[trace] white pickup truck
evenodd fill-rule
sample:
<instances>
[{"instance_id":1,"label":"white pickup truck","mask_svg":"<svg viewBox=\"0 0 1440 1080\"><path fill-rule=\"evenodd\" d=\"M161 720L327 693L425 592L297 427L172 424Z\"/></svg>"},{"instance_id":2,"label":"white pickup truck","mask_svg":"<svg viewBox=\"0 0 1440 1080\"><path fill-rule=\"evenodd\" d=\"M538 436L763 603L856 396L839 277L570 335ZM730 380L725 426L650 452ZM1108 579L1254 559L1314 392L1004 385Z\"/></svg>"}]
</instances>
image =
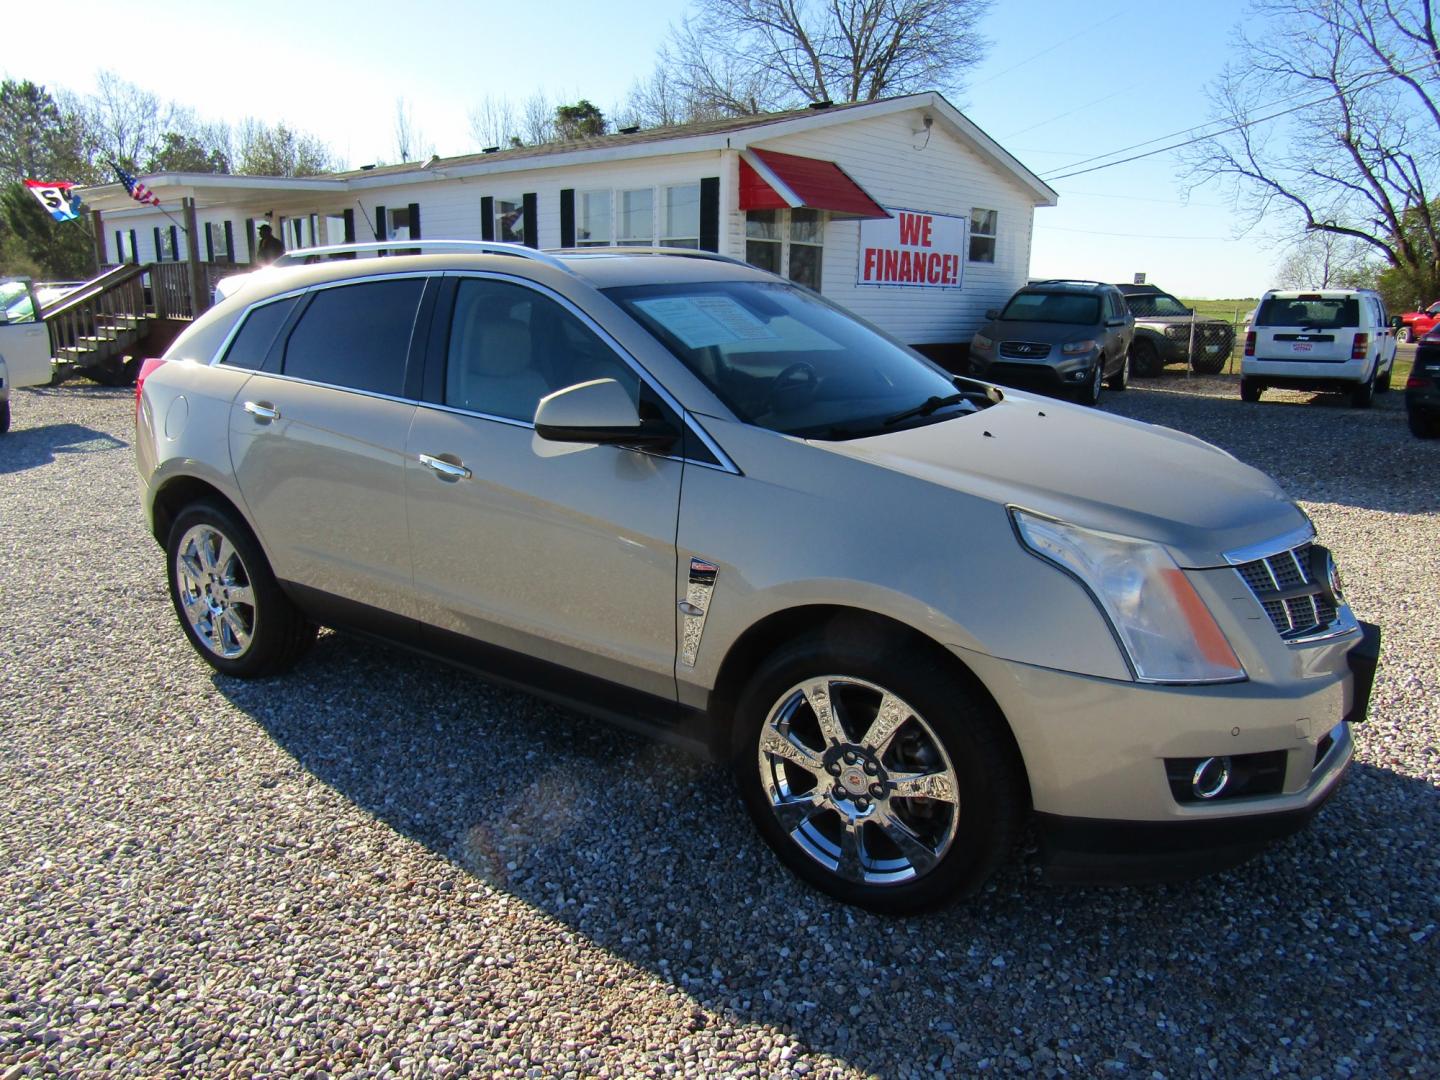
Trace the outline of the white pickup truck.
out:
<instances>
[{"instance_id":1,"label":"white pickup truck","mask_svg":"<svg viewBox=\"0 0 1440 1080\"><path fill-rule=\"evenodd\" d=\"M0 435L9 430L11 417L10 394L14 388L48 384L52 373L50 331L40 317L40 307L31 282L23 278L0 278Z\"/></svg>"}]
</instances>

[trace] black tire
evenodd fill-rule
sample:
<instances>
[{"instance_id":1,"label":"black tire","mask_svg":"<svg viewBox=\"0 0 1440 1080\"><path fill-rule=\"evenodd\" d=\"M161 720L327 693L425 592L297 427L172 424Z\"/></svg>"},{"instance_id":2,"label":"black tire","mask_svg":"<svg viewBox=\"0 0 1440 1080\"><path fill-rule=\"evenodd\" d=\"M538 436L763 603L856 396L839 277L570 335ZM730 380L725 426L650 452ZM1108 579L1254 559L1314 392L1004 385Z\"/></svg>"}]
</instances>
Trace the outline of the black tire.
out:
<instances>
[{"instance_id":1,"label":"black tire","mask_svg":"<svg viewBox=\"0 0 1440 1080\"><path fill-rule=\"evenodd\" d=\"M1382 375L1378 377L1375 383L1375 393L1388 393L1391 389L1392 378L1394 367L1394 360L1389 367Z\"/></svg>"},{"instance_id":2,"label":"black tire","mask_svg":"<svg viewBox=\"0 0 1440 1080\"><path fill-rule=\"evenodd\" d=\"M1252 378L1242 376L1240 386L1240 394L1242 401L1254 403L1259 401L1264 388L1262 384Z\"/></svg>"},{"instance_id":3,"label":"black tire","mask_svg":"<svg viewBox=\"0 0 1440 1080\"><path fill-rule=\"evenodd\" d=\"M1423 439L1431 439L1440 438L1440 414L1422 409L1412 408L1407 411L1407 421L1410 431L1415 437Z\"/></svg>"},{"instance_id":4,"label":"black tire","mask_svg":"<svg viewBox=\"0 0 1440 1080\"><path fill-rule=\"evenodd\" d=\"M0 434L4 434L9 431L11 424L11 407L8 399L0 403Z\"/></svg>"},{"instance_id":5,"label":"black tire","mask_svg":"<svg viewBox=\"0 0 1440 1080\"><path fill-rule=\"evenodd\" d=\"M1368 408L1372 405L1376 386L1376 374L1374 370L1365 381L1355 384L1350 393L1350 402L1352 407L1361 409Z\"/></svg>"},{"instance_id":6,"label":"black tire","mask_svg":"<svg viewBox=\"0 0 1440 1080\"><path fill-rule=\"evenodd\" d=\"M735 716L740 738L734 766L743 799L762 837L789 869L813 886L845 902L893 915L933 908L977 891L1009 852L1019 832L1028 799L1018 755L1001 715L984 692L925 642L840 627L797 640L776 652L759 668L740 699ZM826 742L804 683L829 680L826 699L846 703L837 710L847 741ZM882 690L898 700L904 717L872 757L865 748ZM894 794L887 778L891 769L943 776L936 798ZM810 769L771 752L761 757L761 736L805 745ZM844 876L846 822L859 813L851 872ZM923 849L903 849L891 839L896 816L910 833L900 839L923 838ZM891 881L864 881L865 874L893 876ZM798 823L787 829L778 816L783 812ZM858 750L857 762L846 764L844 754Z\"/></svg>"},{"instance_id":7,"label":"black tire","mask_svg":"<svg viewBox=\"0 0 1440 1080\"><path fill-rule=\"evenodd\" d=\"M1091 407L1097 406L1101 396L1101 392L1104 381L1104 372L1105 360L1102 354L1087 373L1085 379L1081 385L1075 386L1072 392L1075 401L1080 404Z\"/></svg>"},{"instance_id":8,"label":"black tire","mask_svg":"<svg viewBox=\"0 0 1440 1080\"><path fill-rule=\"evenodd\" d=\"M1196 373L1211 375L1222 373L1229 356L1224 354L1217 355L1206 354L1192 360L1193 368Z\"/></svg>"},{"instance_id":9,"label":"black tire","mask_svg":"<svg viewBox=\"0 0 1440 1080\"><path fill-rule=\"evenodd\" d=\"M1129 350L1131 375L1141 378L1151 378L1159 375L1163 367L1159 354L1153 343L1145 339L1136 337Z\"/></svg>"},{"instance_id":10,"label":"black tire","mask_svg":"<svg viewBox=\"0 0 1440 1080\"><path fill-rule=\"evenodd\" d=\"M1412 339L1412 333L1409 327L1401 326L1396 332L1397 342L1402 344L1409 343Z\"/></svg>"},{"instance_id":11,"label":"black tire","mask_svg":"<svg viewBox=\"0 0 1440 1080\"><path fill-rule=\"evenodd\" d=\"M177 515L167 540L167 574L172 601L181 626L195 650L217 671L234 677L251 678L281 673L291 668L314 643L317 628L298 611L280 588L261 549L247 527L228 508L204 500L191 505ZM182 581L181 558L183 546L187 553L186 567L191 571L187 581ZM210 537L220 537L233 552L233 558L224 554L224 544L209 544ZM248 633L244 644L240 644L237 626ZM199 610L201 615L193 619L190 612ZM216 609L225 614L217 619Z\"/></svg>"},{"instance_id":12,"label":"black tire","mask_svg":"<svg viewBox=\"0 0 1440 1080\"><path fill-rule=\"evenodd\" d=\"M1120 365L1116 372L1108 378L1106 385L1108 389L1115 392L1120 392L1127 389L1129 382L1131 359L1128 351L1122 355Z\"/></svg>"}]
</instances>

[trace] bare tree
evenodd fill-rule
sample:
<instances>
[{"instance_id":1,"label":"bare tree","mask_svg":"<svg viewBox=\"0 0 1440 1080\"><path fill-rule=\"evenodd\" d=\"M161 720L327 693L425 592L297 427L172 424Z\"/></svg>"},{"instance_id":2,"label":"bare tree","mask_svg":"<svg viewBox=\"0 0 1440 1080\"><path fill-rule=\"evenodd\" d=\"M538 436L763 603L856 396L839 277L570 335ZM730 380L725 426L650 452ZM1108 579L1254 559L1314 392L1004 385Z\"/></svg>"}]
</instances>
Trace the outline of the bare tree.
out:
<instances>
[{"instance_id":1,"label":"bare tree","mask_svg":"<svg viewBox=\"0 0 1440 1080\"><path fill-rule=\"evenodd\" d=\"M1288 213L1307 230L1348 238L1375 251L1424 295L1440 295L1440 273L1432 254L1440 249L1433 204L1440 136L1440 50L1430 0L1254 0L1254 17L1236 43L1236 57L1212 86L1214 118L1225 130L1217 137L1198 143L1187 164L1191 181L1221 180L1253 223L1272 213Z\"/></svg>"},{"instance_id":2,"label":"bare tree","mask_svg":"<svg viewBox=\"0 0 1440 1080\"><path fill-rule=\"evenodd\" d=\"M521 104L520 137L524 145L535 145L554 141L556 137L554 126L555 107L543 90L537 90Z\"/></svg>"},{"instance_id":3,"label":"bare tree","mask_svg":"<svg viewBox=\"0 0 1440 1080\"><path fill-rule=\"evenodd\" d=\"M675 64L674 75L687 97L704 107L731 113L754 112L811 101L857 102L928 89L957 89L965 70L981 58L985 43L975 28L989 7L989 0L697 0L698 14L673 31L670 45Z\"/></svg>"},{"instance_id":4,"label":"bare tree","mask_svg":"<svg viewBox=\"0 0 1440 1080\"><path fill-rule=\"evenodd\" d=\"M495 98L487 95L468 114L471 137L476 147L481 149L492 146L503 147L511 146L520 139L520 128L517 122L514 108L508 98Z\"/></svg>"},{"instance_id":5,"label":"bare tree","mask_svg":"<svg viewBox=\"0 0 1440 1080\"><path fill-rule=\"evenodd\" d=\"M1313 231L1305 234L1292 245L1276 272L1276 286L1282 288L1309 289L1373 287L1379 270L1370 246L1355 238L1324 231Z\"/></svg>"},{"instance_id":6,"label":"bare tree","mask_svg":"<svg viewBox=\"0 0 1440 1080\"><path fill-rule=\"evenodd\" d=\"M403 96L396 98L395 133L396 152L400 162L414 161L434 150L427 151L423 134L416 124L412 108Z\"/></svg>"},{"instance_id":7,"label":"bare tree","mask_svg":"<svg viewBox=\"0 0 1440 1080\"><path fill-rule=\"evenodd\" d=\"M246 118L235 129L235 163L238 174L278 176L308 176L334 171L338 166L332 151L317 137L292 130L282 122L272 127L254 118Z\"/></svg>"}]
</instances>

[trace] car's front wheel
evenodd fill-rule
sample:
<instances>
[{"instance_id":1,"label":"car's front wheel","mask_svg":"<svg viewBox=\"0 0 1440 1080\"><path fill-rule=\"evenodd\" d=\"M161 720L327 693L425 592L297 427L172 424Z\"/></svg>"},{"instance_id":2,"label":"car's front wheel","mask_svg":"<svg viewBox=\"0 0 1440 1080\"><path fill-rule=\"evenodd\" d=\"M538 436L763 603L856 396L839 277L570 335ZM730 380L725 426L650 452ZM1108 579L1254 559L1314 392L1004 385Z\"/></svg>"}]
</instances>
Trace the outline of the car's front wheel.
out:
<instances>
[{"instance_id":1,"label":"car's front wheel","mask_svg":"<svg viewBox=\"0 0 1440 1080\"><path fill-rule=\"evenodd\" d=\"M1396 330L1397 342L1403 344L1408 343L1412 340L1413 336L1411 329L1405 325Z\"/></svg>"},{"instance_id":2,"label":"car's front wheel","mask_svg":"<svg viewBox=\"0 0 1440 1080\"><path fill-rule=\"evenodd\" d=\"M1118 392L1126 390L1128 386L1131 362L1128 350L1121 356L1121 362L1115 373L1110 376L1106 383L1109 390Z\"/></svg>"},{"instance_id":3,"label":"car's front wheel","mask_svg":"<svg viewBox=\"0 0 1440 1080\"><path fill-rule=\"evenodd\" d=\"M882 912L901 913L934 907L979 889L1014 842L1024 805L1023 784L1004 722L986 696L925 649L906 648L902 642L827 634L801 640L774 655L757 673L742 698L736 716L746 736L735 765L745 802L764 839L797 876L843 901Z\"/></svg>"},{"instance_id":4,"label":"car's front wheel","mask_svg":"<svg viewBox=\"0 0 1440 1080\"><path fill-rule=\"evenodd\" d=\"M9 400L0 401L0 435L9 431L11 424L11 408Z\"/></svg>"},{"instance_id":5,"label":"car's front wheel","mask_svg":"<svg viewBox=\"0 0 1440 1080\"><path fill-rule=\"evenodd\" d=\"M1132 375L1143 378L1150 378L1160 374L1162 367L1159 354L1154 344L1142 338L1136 338L1132 343L1129 353Z\"/></svg>"},{"instance_id":6,"label":"car's front wheel","mask_svg":"<svg viewBox=\"0 0 1440 1080\"><path fill-rule=\"evenodd\" d=\"M239 677L257 677L286 671L306 652L315 639L316 627L299 612L281 590L262 551L247 528L226 509L214 503L202 502L189 506L175 518L167 546L171 597L181 626L197 652L220 673Z\"/></svg>"},{"instance_id":7,"label":"car's front wheel","mask_svg":"<svg viewBox=\"0 0 1440 1080\"><path fill-rule=\"evenodd\" d=\"M1078 403L1089 406L1096 406L1100 400L1104 379L1105 357L1098 357L1092 368L1086 375L1084 382L1074 390L1075 399Z\"/></svg>"}]
</instances>

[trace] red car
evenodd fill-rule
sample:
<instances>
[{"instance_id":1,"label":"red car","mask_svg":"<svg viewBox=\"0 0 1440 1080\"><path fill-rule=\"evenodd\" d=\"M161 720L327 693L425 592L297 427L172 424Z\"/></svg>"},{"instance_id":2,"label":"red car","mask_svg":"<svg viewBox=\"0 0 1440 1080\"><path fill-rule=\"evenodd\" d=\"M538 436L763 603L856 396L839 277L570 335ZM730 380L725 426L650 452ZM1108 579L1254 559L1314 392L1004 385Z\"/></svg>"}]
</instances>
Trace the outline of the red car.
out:
<instances>
[{"instance_id":1,"label":"red car","mask_svg":"<svg viewBox=\"0 0 1440 1080\"><path fill-rule=\"evenodd\" d=\"M1403 343L1417 341L1428 333L1440 323L1440 300L1436 300L1423 311L1404 314L1400 316L1402 325L1397 332L1397 340Z\"/></svg>"}]
</instances>

